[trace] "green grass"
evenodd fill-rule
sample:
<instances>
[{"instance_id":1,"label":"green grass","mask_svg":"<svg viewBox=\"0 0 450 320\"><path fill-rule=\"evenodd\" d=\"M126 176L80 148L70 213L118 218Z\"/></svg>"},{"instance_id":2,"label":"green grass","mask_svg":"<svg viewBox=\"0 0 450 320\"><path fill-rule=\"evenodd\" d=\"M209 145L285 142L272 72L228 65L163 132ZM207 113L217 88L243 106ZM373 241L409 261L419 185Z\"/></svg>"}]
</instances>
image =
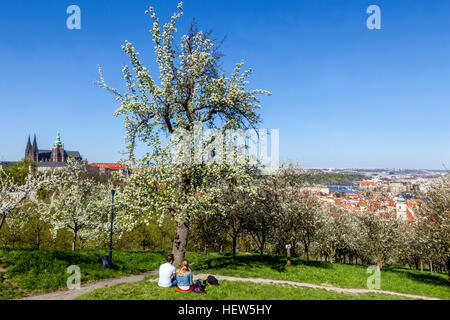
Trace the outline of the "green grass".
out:
<instances>
[{"instance_id":1,"label":"green grass","mask_svg":"<svg viewBox=\"0 0 450 320\"><path fill-rule=\"evenodd\" d=\"M166 252L135 251L119 250L113 251L113 261L115 265L113 269L105 269L98 261L99 256L107 254L107 250L82 250L73 252L69 250L64 250L0 249L0 266L7 269L8 280L0 284L0 299L12 299L31 294L54 291L65 287L68 276L65 269L71 265L78 265L81 270L82 282L111 278L115 278L126 275L137 274L156 269L165 261ZM366 282L369 275L366 273L367 267L354 265L332 264L320 262L307 262L301 259L292 259L292 266L285 267L286 258L271 255L267 255L261 258L257 255L248 255L240 254L234 259L229 255L215 253L211 255L210 268L204 260L204 254L188 252L186 256L191 262L196 262L192 267L194 274L202 273L224 275L240 277L254 277L320 284L324 283L346 288L366 288ZM381 289L396 292L450 299L450 290L446 274L436 274L432 276L427 272L423 272L401 268L383 268L381 275ZM295 288L304 294L305 298L309 294L314 298L316 293L324 290L304 289ZM236 300L245 290L231 291L232 287L229 292L237 295ZM323 298L335 294L324 291ZM216 297L221 297L227 293L220 292ZM244 288L249 285L236 284Z\"/></svg>"},{"instance_id":2,"label":"green grass","mask_svg":"<svg viewBox=\"0 0 450 320\"><path fill-rule=\"evenodd\" d=\"M262 258L256 255L239 255L234 259L230 256L214 254L209 269L201 254L187 253L187 259L197 262L193 267L194 272L198 272L241 277L253 277L311 283L319 285L325 283L344 288L367 288L367 279L369 275L366 266L338 264L333 264L322 262L307 262L301 259L293 259L290 267L285 266L287 260L277 256L267 255ZM427 272L423 272L401 268L388 267L381 270L381 290L450 299L450 288L448 284L447 274L436 274L432 276Z\"/></svg>"},{"instance_id":3,"label":"green grass","mask_svg":"<svg viewBox=\"0 0 450 320\"><path fill-rule=\"evenodd\" d=\"M114 267L111 269L106 269L98 262L98 258L103 255L107 255L107 250L82 250L73 252L69 250L43 250L21 249L16 250L6 249L0 249L0 265L7 269L8 280L0 284L0 299L11 299L34 293L54 291L61 288L65 288L68 276L70 276L66 271L68 266L73 265L77 265L80 267L82 283L101 279L112 278L134 274L138 274L158 268L161 262L165 260L166 252L132 251L121 250L113 251L113 259Z\"/></svg>"},{"instance_id":4,"label":"green grass","mask_svg":"<svg viewBox=\"0 0 450 320\"><path fill-rule=\"evenodd\" d=\"M78 300L380 300L403 299L405 298L390 295L380 294L345 294L332 292L322 289L302 288L298 288L287 286L264 284L257 284L248 282L232 281L221 281L220 286L206 287L206 294L202 295L191 292L187 293L180 292L175 288L159 288L156 282L149 282L144 280L139 282L126 284L121 284L107 288L99 289L83 295L75 299Z\"/></svg>"}]
</instances>

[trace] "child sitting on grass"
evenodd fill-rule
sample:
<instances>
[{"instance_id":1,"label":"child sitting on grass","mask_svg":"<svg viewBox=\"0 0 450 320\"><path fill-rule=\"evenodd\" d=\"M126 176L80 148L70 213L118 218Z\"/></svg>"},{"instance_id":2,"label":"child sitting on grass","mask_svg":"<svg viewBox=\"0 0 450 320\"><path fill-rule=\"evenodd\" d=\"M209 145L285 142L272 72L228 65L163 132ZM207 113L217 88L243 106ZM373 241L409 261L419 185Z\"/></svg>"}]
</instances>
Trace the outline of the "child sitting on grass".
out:
<instances>
[{"instance_id":1,"label":"child sitting on grass","mask_svg":"<svg viewBox=\"0 0 450 320\"><path fill-rule=\"evenodd\" d=\"M176 276L177 284L177 289L180 291L185 292L189 292L193 290L194 288L193 279L193 275L189 267L189 263L188 260L184 259L181 264L181 267Z\"/></svg>"}]
</instances>

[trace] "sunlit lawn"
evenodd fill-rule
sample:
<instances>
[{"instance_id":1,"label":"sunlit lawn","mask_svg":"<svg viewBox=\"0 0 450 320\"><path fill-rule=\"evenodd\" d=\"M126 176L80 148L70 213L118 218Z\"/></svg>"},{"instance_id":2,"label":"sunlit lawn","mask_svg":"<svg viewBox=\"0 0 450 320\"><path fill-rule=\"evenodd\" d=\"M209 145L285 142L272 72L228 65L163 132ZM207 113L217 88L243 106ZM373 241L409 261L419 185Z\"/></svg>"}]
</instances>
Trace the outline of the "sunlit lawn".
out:
<instances>
[{"instance_id":1,"label":"sunlit lawn","mask_svg":"<svg viewBox=\"0 0 450 320\"><path fill-rule=\"evenodd\" d=\"M122 276L141 273L157 269L168 253L162 252L115 250L113 254L114 269L107 269L97 260L103 255L107 255L108 250L79 250L74 252L67 250L0 249L0 265L7 270L8 281L0 283L0 300L17 298L28 294L54 291L66 287L67 279L69 275L66 271L70 265L76 265L80 267L82 283L101 279L114 278Z\"/></svg>"},{"instance_id":2,"label":"sunlit lawn","mask_svg":"<svg viewBox=\"0 0 450 320\"><path fill-rule=\"evenodd\" d=\"M257 255L240 255L235 258L223 255L214 254L209 270L201 254L190 253L186 256L197 263L192 267L197 272L225 275L239 277L254 277L320 284L324 283L346 288L367 288L367 281L368 275L366 266L338 264L333 264L322 262L307 262L301 259L292 259L292 266L286 267L286 258L268 255L261 258ZM436 274L432 276L427 272L423 272L401 268L388 267L381 270L381 290L450 299L450 290L447 274Z\"/></svg>"},{"instance_id":3,"label":"sunlit lawn","mask_svg":"<svg viewBox=\"0 0 450 320\"><path fill-rule=\"evenodd\" d=\"M193 292L185 293L180 292L175 288L159 288L156 282L149 282L144 280L136 283L122 284L107 288L99 289L76 298L80 300L366 300L381 299L385 300L396 299L406 299L401 297L381 294L343 294L320 289L300 288L277 285L263 284L257 284L248 282L232 281L221 281L219 286L206 287L206 294L201 295Z\"/></svg>"},{"instance_id":4,"label":"sunlit lawn","mask_svg":"<svg viewBox=\"0 0 450 320\"><path fill-rule=\"evenodd\" d=\"M35 293L54 291L65 287L68 275L65 270L71 265L79 265L83 283L100 279L115 278L126 275L137 274L156 269L165 261L166 252L115 250L113 254L114 269L106 269L98 261L99 256L107 254L107 250L82 250L73 252L69 250L22 250L0 249L0 265L7 270L8 281L0 283L0 299L12 299ZM202 273L224 275L239 277L254 277L320 284L327 284L348 288L367 288L367 267L354 265L332 264L320 262L307 262L301 259L292 259L292 266L285 267L286 259L282 257L271 255L264 256L239 254L234 260L230 255L215 253L211 255L210 268L204 260L204 254L188 252L186 256L190 261L195 263L192 267L195 274ZM383 268L381 275L381 289L390 291L450 299L450 290L446 274L436 274L432 276L427 272L414 271L403 268ZM302 299L302 297L314 297L323 290L292 288L272 289L263 285L260 290L261 298L272 297L274 291L287 296L294 293L293 299ZM236 299L247 299L246 290L256 284L248 284L224 285L222 290L209 296L226 299L227 295ZM318 294L322 298L342 296L336 293L327 292ZM163 298L168 293L166 291L157 296Z\"/></svg>"}]
</instances>

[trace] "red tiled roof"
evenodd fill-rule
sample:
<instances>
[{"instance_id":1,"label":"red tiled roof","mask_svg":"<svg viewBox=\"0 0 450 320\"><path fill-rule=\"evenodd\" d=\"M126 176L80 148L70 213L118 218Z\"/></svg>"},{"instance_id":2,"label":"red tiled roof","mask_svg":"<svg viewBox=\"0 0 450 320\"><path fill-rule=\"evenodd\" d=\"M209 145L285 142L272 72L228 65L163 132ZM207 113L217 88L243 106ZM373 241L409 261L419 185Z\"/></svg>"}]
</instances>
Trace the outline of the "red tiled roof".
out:
<instances>
[{"instance_id":1,"label":"red tiled roof","mask_svg":"<svg viewBox=\"0 0 450 320\"><path fill-rule=\"evenodd\" d=\"M101 168L105 168L109 169L118 170L126 169L127 167L126 165L117 163L91 163L90 166Z\"/></svg>"}]
</instances>

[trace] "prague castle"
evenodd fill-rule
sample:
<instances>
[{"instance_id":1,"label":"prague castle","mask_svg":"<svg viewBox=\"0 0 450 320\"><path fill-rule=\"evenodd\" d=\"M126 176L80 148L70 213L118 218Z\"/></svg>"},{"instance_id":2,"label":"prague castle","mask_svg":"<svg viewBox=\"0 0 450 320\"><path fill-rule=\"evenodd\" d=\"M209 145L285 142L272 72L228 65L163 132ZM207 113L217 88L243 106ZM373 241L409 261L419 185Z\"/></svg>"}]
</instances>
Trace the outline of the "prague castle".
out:
<instances>
[{"instance_id":1,"label":"prague castle","mask_svg":"<svg viewBox=\"0 0 450 320\"><path fill-rule=\"evenodd\" d=\"M60 133L58 129L57 138L51 150L40 150L37 145L36 136L35 134L34 137L33 144L31 144L30 136L29 135L25 153L25 158L36 162L40 165L49 166L58 166L58 164L62 164L67 162L68 158L74 158L80 160L82 159L80 153L77 151L67 151L64 149L64 145L61 141Z\"/></svg>"}]
</instances>

